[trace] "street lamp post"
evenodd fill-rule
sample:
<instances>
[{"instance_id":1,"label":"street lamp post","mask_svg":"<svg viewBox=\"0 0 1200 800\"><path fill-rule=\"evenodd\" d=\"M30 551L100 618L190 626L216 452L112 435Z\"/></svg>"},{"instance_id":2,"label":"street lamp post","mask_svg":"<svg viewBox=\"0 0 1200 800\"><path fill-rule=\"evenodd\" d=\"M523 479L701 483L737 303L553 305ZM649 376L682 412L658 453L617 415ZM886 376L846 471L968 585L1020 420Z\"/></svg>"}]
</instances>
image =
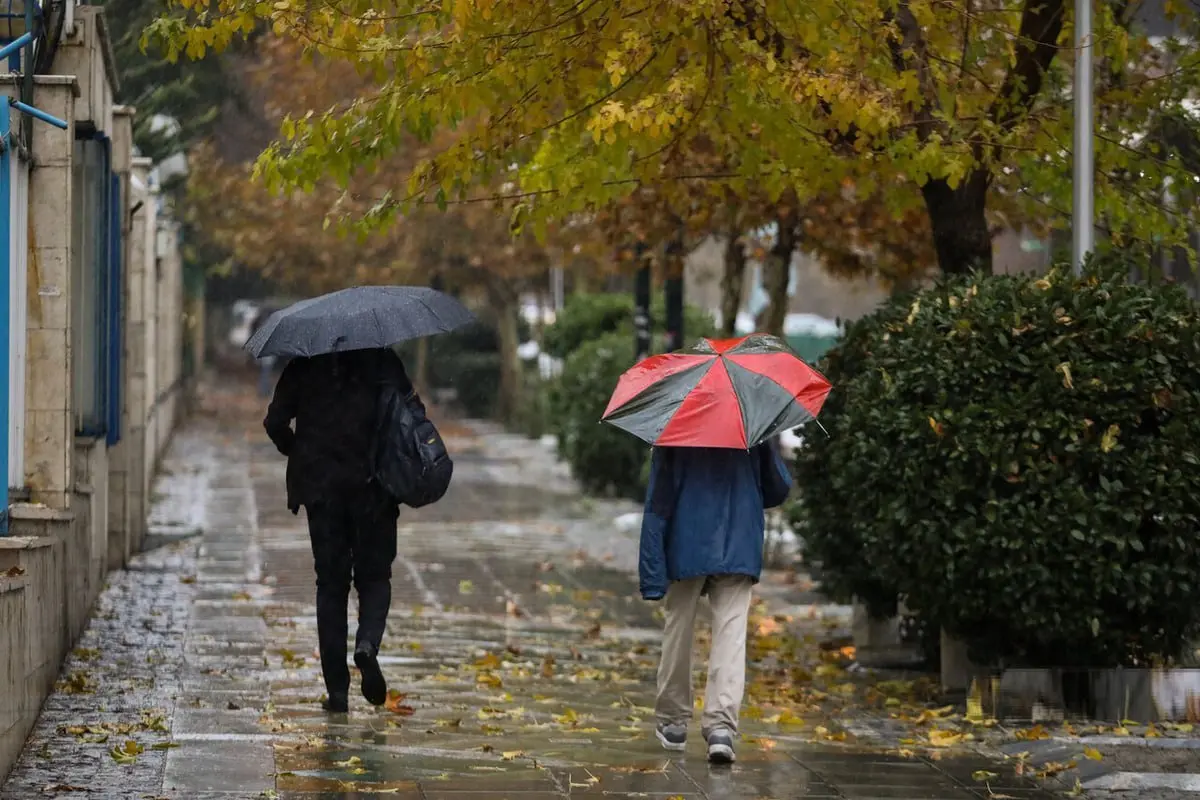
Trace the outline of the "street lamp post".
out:
<instances>
[{"instance_id":1,"label":"street lamp post","mask_svg":"<svg viewBox=\"0 0 1200 800\"><path fill-rule=\"evenodd\" d=\"M1083 263L1094 248L1094 153L1093 108L1092 17L1091 0L1075 0L1074 140L1073 145L1073 268L1077 274L1081 272Z\"/></svg>"}]
</instances>

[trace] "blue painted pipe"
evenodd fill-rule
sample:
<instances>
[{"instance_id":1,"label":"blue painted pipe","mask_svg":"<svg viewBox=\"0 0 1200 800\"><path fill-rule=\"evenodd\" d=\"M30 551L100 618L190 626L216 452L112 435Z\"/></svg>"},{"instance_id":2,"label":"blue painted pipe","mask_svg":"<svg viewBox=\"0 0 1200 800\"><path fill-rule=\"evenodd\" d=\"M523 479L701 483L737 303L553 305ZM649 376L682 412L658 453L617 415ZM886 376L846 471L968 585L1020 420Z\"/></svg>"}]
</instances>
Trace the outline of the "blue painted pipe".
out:
<instances>
[{"instance_id":1,"label":"blue painted pipe","mask_svg":"<svg viewBox=\"0 0 1200 800\"><path fill-rule=\"evenodd\" d=\"M60 129L65 130L69 127L67 122L18 100L10 99L10 105L20 111Z\"/></svg>"},{"instance_id":2,"label":"blue painted pipe","mask_svg":"<svg viewBox=\"0 0 1200 800\"><path fill-rule=\"evenodd\" d=\"M34 37L30 31L26 33L9 43L0 48L0 61L6 58L32 42Z\"/></svg>"}]
</instances>

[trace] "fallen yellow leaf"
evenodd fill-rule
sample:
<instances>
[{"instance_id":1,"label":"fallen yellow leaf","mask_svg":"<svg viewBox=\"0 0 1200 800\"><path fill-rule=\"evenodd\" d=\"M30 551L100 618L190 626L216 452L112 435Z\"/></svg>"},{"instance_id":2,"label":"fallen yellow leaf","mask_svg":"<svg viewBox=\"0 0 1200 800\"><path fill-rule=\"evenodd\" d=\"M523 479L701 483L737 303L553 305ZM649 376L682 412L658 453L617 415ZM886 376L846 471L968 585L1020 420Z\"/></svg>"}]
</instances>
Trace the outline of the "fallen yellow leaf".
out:
<instances>
[{"instance_id":1,"label":"fallen yellow leaf","mask_svg":"<svg viewBox=\"0 0 1200 800\"><path fill-rule=\"evenodd\" d=\"M948 747L963 742L968 738L968 734L941 729L934 729L929 731L929 743L936 747Z\"/></svg>"}]
</instances>

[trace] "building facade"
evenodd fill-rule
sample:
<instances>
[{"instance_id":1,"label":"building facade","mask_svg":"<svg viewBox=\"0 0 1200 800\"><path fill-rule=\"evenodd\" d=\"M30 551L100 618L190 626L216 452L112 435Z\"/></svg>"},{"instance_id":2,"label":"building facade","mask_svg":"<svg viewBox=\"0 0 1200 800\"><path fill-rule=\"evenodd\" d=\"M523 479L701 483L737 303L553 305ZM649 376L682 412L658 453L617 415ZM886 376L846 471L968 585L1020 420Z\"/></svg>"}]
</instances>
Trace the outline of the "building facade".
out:
<instances>
[{"instance_id":1,"label":"building facade","mask_svg":"<svg viewBox=\"0 0 1200 800\"><path fill-rule=\"evenodd\" d=\"M134 110L114 104L117 80L102 9L66 3L71 12L47 74L27 75L24 67L37 60L29 50L0 77L0 133L7 132L0 169L0 274L7 282L7 355L4 433L8 496L0 523L0 781L15 759L67 652L82 631L108 571L122 567L144 542L150 481L176 421L181 388L184 306L177 226L162 206L150 163L135 156L132 138Z\"/></svg>"}]
</instances>

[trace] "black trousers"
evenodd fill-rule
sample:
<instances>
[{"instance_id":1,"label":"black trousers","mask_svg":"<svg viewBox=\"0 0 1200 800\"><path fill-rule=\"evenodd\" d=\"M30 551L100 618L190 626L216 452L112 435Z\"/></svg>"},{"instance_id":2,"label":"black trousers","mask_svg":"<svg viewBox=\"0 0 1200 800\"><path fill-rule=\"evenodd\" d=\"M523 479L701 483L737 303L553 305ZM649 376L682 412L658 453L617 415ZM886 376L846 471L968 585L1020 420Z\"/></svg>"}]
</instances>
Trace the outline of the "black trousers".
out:
<instances>
[{"instance_id":1,"label":"black trousers","mask_svg":"<svg viewBox=\"0 0 1200 800\"><path fill-rule=\"evenodd\" d=\"M323 674L328 694L348 692L350 682L347 655L349 589L352 581L358 593L359 615L356 643L369 642L378 651L385 629L391 596L391 566L397 551L397 506L379 493L366 491L346 495L335 500L307 504L306 509L316 574L318 639Z\"/></svg>"}]
</instances>

